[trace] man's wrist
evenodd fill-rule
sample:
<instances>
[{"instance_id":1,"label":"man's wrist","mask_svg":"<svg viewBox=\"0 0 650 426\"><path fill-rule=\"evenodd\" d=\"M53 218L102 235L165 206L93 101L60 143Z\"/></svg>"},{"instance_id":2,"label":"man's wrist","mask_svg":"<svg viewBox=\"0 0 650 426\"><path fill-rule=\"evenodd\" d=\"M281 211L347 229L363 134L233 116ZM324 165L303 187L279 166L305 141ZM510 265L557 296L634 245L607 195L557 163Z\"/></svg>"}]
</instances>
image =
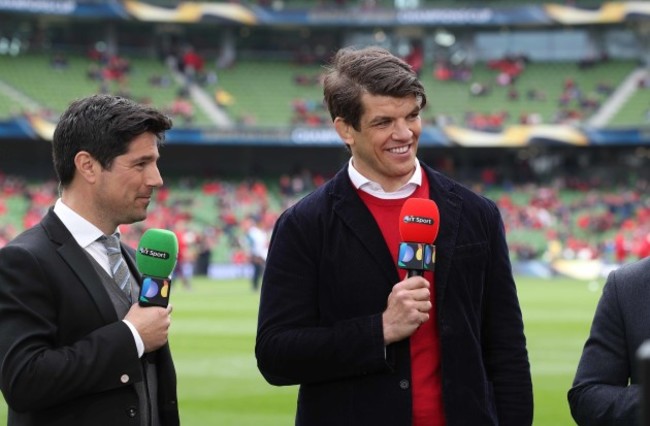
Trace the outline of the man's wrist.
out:
<instances>
[{"instance_id":1,"label":"man's wrist","mask_svg":"<svg viewBox=\"0 0 650 426\"><path fill-rule=\"evenodd\" d=\"M124 323L128 326L132 333L136 347L138 355L140 359L144 354L145 347L142 339L136 328L127 320L123 320Z\"/></svg>"}]
</instances>

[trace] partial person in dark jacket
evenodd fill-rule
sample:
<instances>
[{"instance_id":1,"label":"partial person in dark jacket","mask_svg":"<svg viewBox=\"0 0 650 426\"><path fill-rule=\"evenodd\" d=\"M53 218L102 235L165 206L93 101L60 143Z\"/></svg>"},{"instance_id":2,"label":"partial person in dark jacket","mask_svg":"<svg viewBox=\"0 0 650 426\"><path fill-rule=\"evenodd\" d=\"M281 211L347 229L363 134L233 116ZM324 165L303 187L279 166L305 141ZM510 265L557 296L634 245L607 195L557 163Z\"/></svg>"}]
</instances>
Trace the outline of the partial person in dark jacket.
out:
<instances>
[{"instance_id":1,"label":"partial person in dark jacket","mask_svg":"<svg viewBox=\"0 0 650 426\"><path fill-rule=\"evenodd\" d=\"M106 95L95 95L73 102L60 119L53 136L53 159L61 190L60 197L39 224L19 235L0 251L0 387L9 407L7 425L12 426L131 425L138 426L179 425L175 371L168 343L171 307L141 307L135 302L141 278L134 261L135 251L114 238L114 247L105 245L110 238L119 234L119 225L143 220L154 192L163 182L157 166L160 145L172 122L158 111L123 98Z\"/></svg>"},{"instance_id":2,"label":"partial person in dark jacket","mask_svg":"<svg viewBox=\"0 0 650 426\"><path fill-rule=\"evenodd\" d=\"M568 391L568 399L572 415L578 425L585 426L612 425L629 426L640 424L641 379L637 351L644 341L650 338L650 318L648 314L650 303L650 257L626 265L610 273L595 312L589 336L585 343L572 388Z\"/></svg>"},{"instance_id":3,"label":"partial person in dark jacket","mask_svg":"<svg viewBox=\"0 0 650 426\"><path fill-rule=\"evenodd\" d=\"M284 212L273 230L263 281L256 344L258 367L268 382L275 385L300 385L296 418L296 425L376 426L487 425L531 425L533 414L532 384L521 313L511 268L503 224L496 205L418 161L416 155L421 128L420 111L426 106L425 90L410 67L384 49L372 47L359 50L343 49L336 54L324 82L324 96L336 130L353 156L334 178ZM408 278L397 266L399 216L404 202L411 197L434 199L440 213L440 232L437 239L435 272Z\"/></svg>"}]
</instances>

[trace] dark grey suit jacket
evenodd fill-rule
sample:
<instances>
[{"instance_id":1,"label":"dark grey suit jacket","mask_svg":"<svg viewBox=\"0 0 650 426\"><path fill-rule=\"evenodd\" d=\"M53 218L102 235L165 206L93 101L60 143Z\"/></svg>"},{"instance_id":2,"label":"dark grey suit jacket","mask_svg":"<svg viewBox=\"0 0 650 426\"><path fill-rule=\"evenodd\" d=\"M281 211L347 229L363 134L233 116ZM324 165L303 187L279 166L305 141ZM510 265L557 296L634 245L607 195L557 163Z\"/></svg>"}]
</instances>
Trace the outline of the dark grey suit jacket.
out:
<instances>
[{"instance_id":1,"label":"dark grey suit jacket","mask_svg":"<svg viewBox=\"0 0 650 426\"><path fill-rule=\"evenodd\" d=\"M86 254L51 209L38 225L26 231L0 250L0 387L9 406L8 426L79 425L139 425L138 399L133 383L143 380L141 365L131 333L126 324L119 320L107 292ZM157 354L158 366L160 417L164 425L179 425L176 391L176 377L169 348L166 344ZM139 277L134 261L134 250L123 245L125 258L134 276Z\"/></svg>"},{"instance_id":2,"label":"dark grey suit jacket","mask_svg":"<svg viewBox=\"0 0 650 426\"><path fill-rule=\"evenodd\" d=\"M269 383L277 385L300 384L296 423L300 425L354 426L373 425L410 426L412 414L409 339L384 347L382 317L392 285L400 281L394 260L372 215L356 192L344 167L333 179L286 211L278 221L273 233L261 294L256 350L259 369ZM522 320L500 214L495 204L423 165L428 177L431 197L439 206L441 226L436 242L435 291L441 346L443 398L447 425L531 425L533 412L532 387Z\"/></svg>"},{"instance_id":3,"label":"dark grey suit jacket","mask_svg":"<svg viewBox=\"0 0 650 426\"><path fill-rule=\"evenodd\" d=\"M636 353L639 347L646 339L650 339L650 257L645 259L626 265L610 273L605 286L594 316L590 333L584 347L572 388L568 391L568 399L573 417L579 425L609 425L632 426L639 423L640 382L639 369Z\"/></svg>"}]
</instances>

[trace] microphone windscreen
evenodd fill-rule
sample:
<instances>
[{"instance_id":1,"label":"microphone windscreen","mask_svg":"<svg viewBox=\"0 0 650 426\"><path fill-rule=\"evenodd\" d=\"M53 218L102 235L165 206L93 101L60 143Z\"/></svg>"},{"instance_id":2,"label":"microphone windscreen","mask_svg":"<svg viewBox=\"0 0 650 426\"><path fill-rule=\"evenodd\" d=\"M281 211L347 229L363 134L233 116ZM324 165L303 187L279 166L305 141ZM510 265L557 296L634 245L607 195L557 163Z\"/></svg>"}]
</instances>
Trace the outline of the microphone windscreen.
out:
<instances>
[{"instance_id":1,"label":"microphone windscreen","mask_svg":"<svg viewBox=\"0 0 650 426\"><path fill-rule=\"evenodd\" d=\"M401 210L399 228L400 234L402 241L429 244L433 244L438 234L440 222L438 207L433 200L421 198L408 198L405 202Z\"/></svg>"},{"instance_id":2,"label":"microphone windscreen","mask_svg":"<svg viewBox=\"0 0 650 426\"><path fill-rule=\"evenodd\" d=\"M178 241L176 236L172 231L152 228L145 231L140 240L136 253L136 262L138 269L142 275L161 278L166 278L171 275L176 265L178 253Z\"/></svg>"}]
</instances>

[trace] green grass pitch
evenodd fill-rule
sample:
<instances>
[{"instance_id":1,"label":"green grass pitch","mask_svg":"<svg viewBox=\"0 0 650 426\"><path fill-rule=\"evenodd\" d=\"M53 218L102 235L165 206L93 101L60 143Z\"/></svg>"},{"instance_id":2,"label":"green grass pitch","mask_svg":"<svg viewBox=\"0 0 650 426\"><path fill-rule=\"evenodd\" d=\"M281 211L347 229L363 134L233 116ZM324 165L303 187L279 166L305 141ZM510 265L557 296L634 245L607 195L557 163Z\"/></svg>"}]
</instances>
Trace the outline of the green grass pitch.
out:
<instances>
[{"instance_id":1,"label":"green grass pitch","mask_svg":"<svg viewBox=\"0 0 650 426\"><path fill-rule=\"evenodd\" d=\"M252 292L247 280L213 281L195 277L192 292L178 286L172 290L173 313L170 340L178 374L179 403L182 425L281 426L293 424L297 387L278 388L267 384L258 372L254 355L254 344L259 294ZM604 281L588 282L558 278L548 279L517 278L518 290L524 318L533 378L535 405L535 426L553 426L572 425L566 398ZM0 400L0 419L6 419L6 404Z\"/></svg>"}]
</instances>

